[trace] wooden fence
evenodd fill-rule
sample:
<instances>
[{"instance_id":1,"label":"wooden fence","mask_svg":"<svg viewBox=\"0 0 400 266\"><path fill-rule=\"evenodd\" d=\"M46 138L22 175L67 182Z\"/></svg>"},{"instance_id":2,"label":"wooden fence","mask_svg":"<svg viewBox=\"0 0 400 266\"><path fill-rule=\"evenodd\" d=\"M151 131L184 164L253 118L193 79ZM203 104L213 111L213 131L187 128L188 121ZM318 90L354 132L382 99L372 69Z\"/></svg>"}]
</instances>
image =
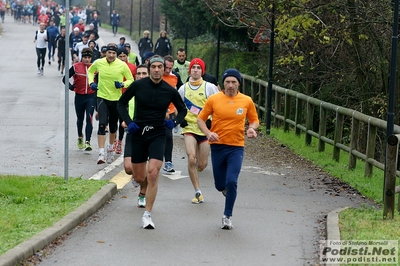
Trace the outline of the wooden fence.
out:
<instances>
[{"instance_id":1,"label":"wooden fence","mask_svg":"<svg viewBox=\"0 0 400 266\"><path fill-rule=\"evenodd\" d=\"M329 144L333 146L333 160L339 161L341 151L347 152L349 156L348 169L353 169L356 167L357 159L361 159L365 162L364 175L369 178L372 174L374 166L382 170L386 169L384 161L375 159L376 143L378 135L376 130L382 130L386 132L387 122L383 120L372 117L351 109L325 102L320 100L292 90L273 85L272 90L272 106L271 119L275 127L282 126L286 132L293 128L295 134L299 135L303 132L305 136L305 144L310 145L313 137L318 140L318 151L322 153L325 149L325 144ZM267 82L242 73L243 81L242 92L250 96L256 104L260 117L264 117L267 109ZM351 139L344 142L343 137L344 123L345 119L349 120L351 125L345 135ZM358 150L358 143L360 138L366 139L366 144L365 153ZM318 132L314 131L314 118L319 112L318 127ZM334 133L330 135L332 137L327 137L327 126L334 129ZM367 129L363 131L366 136L361 136L360 124L363 123ZM400 126L394 125L394 134L400 134ZM334 115L335 119L327 119L328 116ZM400 177L400 171L396 171L396 175Z\"/></svg>"}]
</instances>

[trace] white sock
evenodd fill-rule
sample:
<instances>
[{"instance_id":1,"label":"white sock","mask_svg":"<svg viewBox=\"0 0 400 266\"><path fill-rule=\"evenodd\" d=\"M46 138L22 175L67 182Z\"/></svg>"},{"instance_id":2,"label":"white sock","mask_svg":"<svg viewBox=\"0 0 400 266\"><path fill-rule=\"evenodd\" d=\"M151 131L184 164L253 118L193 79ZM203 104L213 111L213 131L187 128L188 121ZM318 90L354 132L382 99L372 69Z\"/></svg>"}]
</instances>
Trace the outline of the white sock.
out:
<instances>
[{"instance_id":1,"label":"white sock","mask_svg":"<svg viewBox=\"0 0 400 266\"><path fill-rule=\"evenodd\" d=\"M143 215L144 216L151 217L151 212L145 211Z\"/></svg>"},{"instance_id":2,"label":"white sock","mask_svg":"<svg viewBox=\"0 0 400 266\"><path fill-rule=\"evenodd\" d=\"M99 152L100 154L104 154L104 148L99 148Z\"/></svg>"}]
</instances>

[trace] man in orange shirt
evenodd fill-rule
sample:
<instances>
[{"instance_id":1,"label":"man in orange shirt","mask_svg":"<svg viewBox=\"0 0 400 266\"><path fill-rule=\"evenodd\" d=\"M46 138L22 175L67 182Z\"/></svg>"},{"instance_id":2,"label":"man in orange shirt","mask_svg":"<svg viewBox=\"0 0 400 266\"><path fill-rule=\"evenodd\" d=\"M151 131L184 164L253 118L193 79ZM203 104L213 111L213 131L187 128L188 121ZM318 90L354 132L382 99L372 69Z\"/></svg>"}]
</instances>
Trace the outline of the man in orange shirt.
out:
<instances>
[{"instance_id":1,"label":"man in orange shirt","mask_svg":"<svg viewBox=\"0 0 400 266\"><path fill-rule=\"evenodd\" d=\"M174 60L172 56L168 55L164 57L165 65L164 73L162 79L177 90L182 83L179 78L179 77L172 73L173 63L174 65ZM165 172L171 173L175 172L172 162L173 138L172 129L167 128L166 131L167 131L164 156L165 164L163 168ZM167 115L167 119L175 119L176 114L176 109L174 105L170 102Z\"/></svg>"},{"instance_id":2,"label":"man in orange shirt","mask_svg":"<svg viewBox=\"0 0 400 266\"><path fill-rule=\"evenodd\" d=\"M202 110L198 116L197 122L200 129L206 136L210 144L211 152L211 159L215 186L217 190L222 192L225 197L225 208L221 228L229 230L233 228L232 223L232 213L237 194L237 183L243 160L245 139L244 134L246 117L249 123L246 133L248 138L254 138L258 136L256 130L259 125L259 121L255 106L253 101L250 97L240 93L238 89L242 81L239 71L231 68L226 70L223 75L223 82L224 90L216 94L210 96L207 100ZM212 125L210 131L207 127L205 122L208 118L212 114Z\"/></svg>"}]
</instances>

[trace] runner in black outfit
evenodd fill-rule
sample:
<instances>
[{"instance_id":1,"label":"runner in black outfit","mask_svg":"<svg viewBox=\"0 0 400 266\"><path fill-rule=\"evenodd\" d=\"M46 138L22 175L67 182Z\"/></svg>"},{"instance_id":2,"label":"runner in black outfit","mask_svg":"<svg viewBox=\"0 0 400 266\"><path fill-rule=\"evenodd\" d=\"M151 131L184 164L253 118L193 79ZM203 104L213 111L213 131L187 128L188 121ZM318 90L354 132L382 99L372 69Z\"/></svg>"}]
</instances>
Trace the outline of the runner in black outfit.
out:
<instances>
[{"instance_id":1,"label":"runner in black outfit","mask_svg":"<svg viewBox=\"0 0 400 266\"><path fill-rule=\"evenodd\" d=\"M158 184L158 175L163 163L166 134L166 128L172 128L181 123L186 115L187 110L185 105L177 90L161 79L164 72L164 59L159 56L155 56L150 59L148 66L150 77L133 82L127 89L118 102L118 110L123 120L124 125L128 127L128 131L132 136L132 159L133 177L136 182L141 183L147 178L148 183L146 195L146 203L145 212L142 218L142 226L146 229L154 229L154 224L151 219L151 212L157 192ZM165 120L168 107L172 101L178 111L175 121L169 119ZM130 117L127 110L128 102L135 96L135 112L133 120Z\"/></svg>"}]
</instances>

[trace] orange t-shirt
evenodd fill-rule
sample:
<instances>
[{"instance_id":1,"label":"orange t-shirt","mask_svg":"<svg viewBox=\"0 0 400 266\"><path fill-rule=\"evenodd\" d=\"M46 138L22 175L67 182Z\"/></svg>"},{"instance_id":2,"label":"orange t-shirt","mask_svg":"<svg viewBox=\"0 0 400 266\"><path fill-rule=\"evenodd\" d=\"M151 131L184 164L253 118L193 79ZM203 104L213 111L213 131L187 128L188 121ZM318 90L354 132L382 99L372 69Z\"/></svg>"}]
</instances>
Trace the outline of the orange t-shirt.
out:
<instances>
[{"instance_id":1,"label":"orange t-shirt","mask_svg":"<svg viewBox=\"0 0 400 266\"><path fill-rule=\"evenodd\" d=\"M171 73L169 74L171 75L163 75L162 79L166 82L171 86L175 88L176 88L178 81L178 80L177 76ZM168 114L172 114L175 113L175 107L172 102L171 102L168 108Z\"/></svg>"},{"instance_id":2,"label":"orange t-shirt","mask_svg":"<svg viewBox=\"0 0 400 266\"><path fill-rule=\"evenodd\" d=\"M208 119L209 115L212 115L212 124L211 131L217 133L219 138L219 142L210 142L210 144L223 144L233 146L244 146L244 134L246 117L250 123L259 123L257 112L254 103L250 97L239 92L235 97L227 97L222 90L221 92L211 95L207 100L203 108L198 117L204 121Z\"/></svg>"}]
</instances>

